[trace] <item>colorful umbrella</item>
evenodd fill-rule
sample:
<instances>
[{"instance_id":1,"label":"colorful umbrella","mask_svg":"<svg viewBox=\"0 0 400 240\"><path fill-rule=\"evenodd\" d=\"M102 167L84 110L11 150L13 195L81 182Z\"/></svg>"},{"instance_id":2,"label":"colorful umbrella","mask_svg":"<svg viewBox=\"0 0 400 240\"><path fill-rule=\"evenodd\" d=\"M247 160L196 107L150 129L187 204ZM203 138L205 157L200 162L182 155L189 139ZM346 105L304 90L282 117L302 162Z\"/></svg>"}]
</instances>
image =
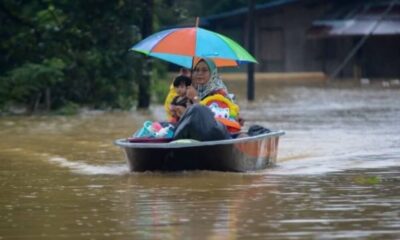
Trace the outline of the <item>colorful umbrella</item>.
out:
<instances>
[{"instance_id":1,"label":"colorful umbrella","mask_svg":"<svg viewBox=\"0 0 400 240\"><path fill-rule=\"evenodd\" d=\"M188 28L176 28L162 31L154 34L146 38L135 45L130 49L154 57L188 68L192 68L193 64L200 58L212 58L218 67L231 66L236 66L242 63L252 62L257 63L256 59L237 43L233 40L223 35L197 27L192 27Z\"/></svg>"}]
</instances>

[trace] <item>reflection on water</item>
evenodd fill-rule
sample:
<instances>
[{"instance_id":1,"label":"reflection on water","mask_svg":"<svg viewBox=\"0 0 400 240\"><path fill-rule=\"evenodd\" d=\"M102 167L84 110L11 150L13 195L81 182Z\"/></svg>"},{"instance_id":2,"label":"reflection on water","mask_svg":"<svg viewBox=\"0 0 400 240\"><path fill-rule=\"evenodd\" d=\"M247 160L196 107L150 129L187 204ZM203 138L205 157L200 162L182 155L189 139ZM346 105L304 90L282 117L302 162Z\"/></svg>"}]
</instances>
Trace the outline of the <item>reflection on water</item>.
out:
<instances>
[{"instance_id":1,"label":"reflection on water","mask_svg":"<svg viewBox=\"0 0 400 240\"><path fill-rule=\"evenodd\" d=\"M147 119L163 119L163 108L157 105L149 112L88 112L72 117L38 116L30 117L1 117L0 122L0 184L2 192L0 196L0 239L249 239L398 239L400 235L400 203L399 196L400 164L399 89L366 88L338 86L320 87L273 86L257 82L257 101L253 103L244 102L244 82L228 82L229 87L237 93L247 127L255 123L275 129L285 130L286 134L281 138L278 156L278 166L264 171L240 174L202 171L173 173L129 173L122 151L112 144L113 139L129 136Z\"/></svg>"}]
</instances>

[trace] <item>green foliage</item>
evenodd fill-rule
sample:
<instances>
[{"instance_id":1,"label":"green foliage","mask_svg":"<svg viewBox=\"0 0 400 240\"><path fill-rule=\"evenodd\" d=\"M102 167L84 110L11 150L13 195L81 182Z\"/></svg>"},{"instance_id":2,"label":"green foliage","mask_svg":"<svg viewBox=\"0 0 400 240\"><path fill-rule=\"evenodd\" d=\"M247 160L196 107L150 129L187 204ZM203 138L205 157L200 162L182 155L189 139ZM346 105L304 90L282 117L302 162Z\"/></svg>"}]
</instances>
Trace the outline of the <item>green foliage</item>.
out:
<instances>
[{"instance_id":1,"label":"green foliage","mask_svg":"<svg viewBox=\"0 0 400 240\"><path fill-rule=\"evenodd\" d=\"M74 115L78 113L80 108L78 104L71 102L65 103L62 107L55 111L56 114L63 115Z\"/></svg>"},{"instance_id":2,"label":"green foliage","mask_svg":"<svg viewBox=\"0 0 400 240\"><path fill-rule=\"evenodd\" d=\"M128 48L141 38L137 27L141 25L141 18L144 7L143 2L138 0L102 1L53 1L49 0L37 1L13 1L7 0L0 3L0 20L1 24L0 33L2 37L0 44L0 107L11 103L21 103L28 106L44 104L50 101L51 107L56 109L72 102L93 107L117 107L126 106L128 100L135 98L135 72L140 73L141 66L128 53ZM45 90L50 94L45 98Z\"/></svg>"},{"instance_id":3,"label":"green foliage","mask_svg":"<svg viewBox=\"0 0 400 240\"><path fill-rule=\"evenodd\" d=\"M171 79L167 79L168 74L167 73L167 65L159 61L155 61L153 64L153 70L151 74L152 76L152 85L151 83L152 97L153 101L160 104L164 103L166 97L169 91L169 87L172 82L172 80Z\"/></svg>"},{"instance_id":4,"label":"green foliage","mask_svg":"<svg viewBox=\"0 0 400 240\"><path fill-rule=\"evenodd\" d=\"M154 101L160 104L163 104L167 96L171 82L165 81L166 80L162 80L153 86L153 97Z\"/></svg>"},{"instance_id":5,"label":"green foliage","mask_svg":"<svg viewBox=\"0 0 400 240\"><path fill-rule=\"evenodd\" d=\"M381 179L379 177L375 176L358 176L354 178L355 183L362 185L375 185L381 183Z\"/></svg>"},{"instance_id":6,"label":"green foliage","mask_svg":"<svg viewBox=\"0 0 400 240\"><path fill-rule=\"evenodd\" d=\"M6 76L1 78L0 87L2 90L1 95L4 103L9 99L16 103L30 104L35 98L40 97L45 90L64 80L64 72L65 64L62 59L55 58L45 60L41 63L37 64L31 63L27 63L19 67L14 68L7 73Z\"/></svg>"},{"instance_id":7,"label":"green foliage","mask_svg":"<svg viewBox=\"0 0 400 240\"><path fill-rule=\"evenodd\" d=\"M119 95L117 100L116 103L116 107L125 110L129 110L133 107L136 102L136 101L133 96L129 96Z\"/></svg>"},{"instance_id":8,"label":"green foliage","mask_svg":"<svg viewBox=\"0 0 400 240\"><path fill-rule=\"evenodd\" d=\"M138 84L142 76L143 55L133 53L128 50L132 45L142 39L141 30L146 23L143 19L150 2L152 2L153 32L159 31L161 27L173 26L182 22L194 21L194 16L203 16L244 6L246 1L241 0L212 2L208 0L197 1L179 0L120 0L116 1L98 0L77 1L59 0L28 0L24 1L2 0L0 4L0 34L2 41L0 41L0 109L4 109L7 105L18 104L34 110L38 108L44 109L71 109L71 103L97 108L117 108L130 109L138 98ZM166 71L165 65L154 64L151 88L153 99L158 102L162 102L168 90L169 81L162 82Z\"/></svg>"}]
</instances>

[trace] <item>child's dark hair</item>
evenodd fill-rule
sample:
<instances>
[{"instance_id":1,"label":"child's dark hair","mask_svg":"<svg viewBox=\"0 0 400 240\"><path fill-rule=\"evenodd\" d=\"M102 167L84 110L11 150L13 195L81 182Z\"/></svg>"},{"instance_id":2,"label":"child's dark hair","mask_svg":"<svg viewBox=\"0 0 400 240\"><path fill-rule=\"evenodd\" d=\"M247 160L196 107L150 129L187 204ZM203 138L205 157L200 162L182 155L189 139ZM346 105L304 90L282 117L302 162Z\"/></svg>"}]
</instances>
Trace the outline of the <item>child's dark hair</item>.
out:
<instances>
[{"instance_id":1,"label":"child's dark hair","mask_svg":"<svg viewBox=\"0 0 400 240\"><path fill-rule=\"evenodd\" d=\"M186 76L179 76L175 78L173 82L173 86L176 87L177 87L183 83L187 86L191 85L191 81L192 82L190 78Z\"/></svg>"}]
</instances>

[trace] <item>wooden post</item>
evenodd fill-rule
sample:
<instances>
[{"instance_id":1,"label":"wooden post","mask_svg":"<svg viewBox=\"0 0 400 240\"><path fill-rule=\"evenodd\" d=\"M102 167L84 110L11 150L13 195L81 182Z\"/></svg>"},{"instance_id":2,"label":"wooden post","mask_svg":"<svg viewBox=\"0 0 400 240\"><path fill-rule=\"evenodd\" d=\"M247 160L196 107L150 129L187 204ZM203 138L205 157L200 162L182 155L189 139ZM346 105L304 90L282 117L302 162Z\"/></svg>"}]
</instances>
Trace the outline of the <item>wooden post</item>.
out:
<instances>
[{"instance_id":1,"label":"wooden post","mask_svg":"<svg viewBox=\"0 0 400 240\"><path fill-rule=\"evenodd\" d=\"M51 91L49 87L48 86L45 90L45 103L46 111L49 112L51 108Z\"/></svg>"},{"instance_id":2,"label":"wooden post","mask_svg":"<svg viewBox=\"0 0 400 240\"><path fill-rule=\"evenodd\" d=\"M248 19L248 49L250 54L254 55L254 37L255 33L254 18L255 11L254 10L254 0L249 0L248 3L248 9L249 7L247 21ZM254 89L255 88L254 83L254 63L249 63L247 67L247 100L252 102L255 98Z\"/></svg>"},{"instance_id":3,"label":"wooden post","mask_svg":"<svg viewBox=\"0 0 400 240\"><path fill-rule=\"evenodd\" d=\"M362 49L364 48L360 48L355 54L354 58L353 71L353 76L354 80L359 81L361 80L362 76ZM354 45L360 40L356 37L353 41L354 41Z\"/></svg>"}]
</instances>

